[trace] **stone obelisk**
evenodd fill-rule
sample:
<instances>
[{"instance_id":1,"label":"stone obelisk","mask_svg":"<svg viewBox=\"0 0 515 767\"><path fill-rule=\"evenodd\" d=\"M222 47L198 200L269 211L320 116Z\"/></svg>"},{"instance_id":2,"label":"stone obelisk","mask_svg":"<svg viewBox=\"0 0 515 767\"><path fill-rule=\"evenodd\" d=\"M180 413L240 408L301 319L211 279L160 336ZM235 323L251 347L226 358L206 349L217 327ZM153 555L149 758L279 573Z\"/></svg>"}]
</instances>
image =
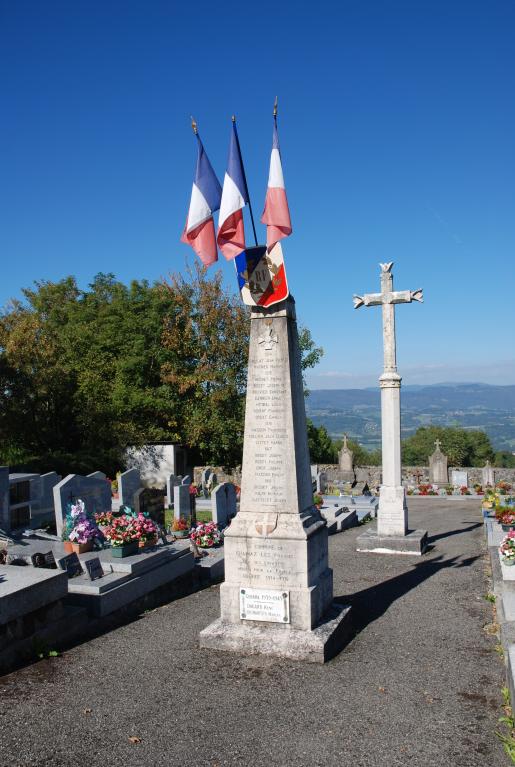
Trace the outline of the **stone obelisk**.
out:
<instances>
[{"instance_id":1,"label":"stone obelisk","mask_svg":"<svg viewBox=\"0 0 515 767\"><path fill-rule=\"evenodd\" d=\"M293 297L268 308L252 307L242 473L240 510L225 534L225 580L220 589L221 617L200 633L200 646L243 653L260 653L316 662L324 662L339 649L349 628L349 607L333 603L332 571L328 565L328 535L325 521L313 504L300 353Z\"/></svg>"},{"instance_id":2,"label":"stone obelisk","mask_svg":"<svg viewBox=\"0 0 515 767\"><path fill-rule=\"evenodd\" d=\"M423 294L421 289L413 291L393 291L392 262L381 264L381 293L353 297L355 309L364 306L382 306L384 357L384 370L379 379L381 394L382 462L382 484L380 488L377 530L367 531L357 538L357 549L361 551L374 551L384 553L422 554L427 544L427 532L419 530L408 532L408 513L405 490L402 484L400 412L400 396L401 378L397 371L395 327L395 304L423 301Z\"/></svg>"}]
</instances>

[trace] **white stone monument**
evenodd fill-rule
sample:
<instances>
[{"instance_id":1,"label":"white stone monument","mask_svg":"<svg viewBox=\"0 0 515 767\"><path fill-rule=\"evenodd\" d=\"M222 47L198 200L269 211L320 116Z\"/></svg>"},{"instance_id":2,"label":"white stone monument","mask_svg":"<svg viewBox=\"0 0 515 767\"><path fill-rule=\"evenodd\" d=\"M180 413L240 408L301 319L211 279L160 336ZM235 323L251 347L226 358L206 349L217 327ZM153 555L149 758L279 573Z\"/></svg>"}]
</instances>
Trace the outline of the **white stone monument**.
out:
<instances>
[{"instance_id":1,"label":"white stone monument","mask_svg":"<svg viewBox=\"0 0 515 767\"><path fill-rule=\"evenodd\" d=\"M448 460L446 455L440 450L441 442L437 439L435 442L435 451L429 457L429 480L431 484L438 484L436 485L448 484Z\"/></svg>"},{"instance_id":2,"label":"white stone monument","mask_svg":"<svg viewBox=\"0 0 515 767\"><path fill-rule=\"evenodd\" d=\"M422 554L427 544L427 532L419 530L408 532L408 514L405 491L401 479L400 395L401 378L397 371L396 358L395 317L395 304L424 300L422 290L393 291L392 262L381 264L381 293L353 297L355 309L364 306L382 306L384 356L384 370L379 379L381 394L382 450L382 482L380 489L377 530L368 530L357 538L357 550L362 551L376 551L380 553Z\"/></svg>"},{"instance_id":3,"label":"white stone monument","mask_svg":"<svg viewBox=\"0 0 515 767\"><path fill-rule=\"evenodd\" d=\"M322 663L338 651L349 628L349 606L333 603L332 571L328 566L328 536L326 523L313 503L303 388L294 300L290 298L269 308L252 307L240 509L225 535L225 581L221 586L221 617L200 633L200 647L248 653L260 653Z\"/></svg>"},{"instance_id":4,"label":"white stone monument","mask_svg":"<svg viewBox=\"0 0 515 767\"><path fill-rule=\"evenodd\" d=\"M345 482L353 482L355 479L355 475L353 465L353 453L348 446L347 441L347 434L343 434L343 445L339 452L339 466L340 478Z\"/></svg>"},{"instance_id":5,"label":"white stone monument","mask_svg":"<svg viewBox=\"0 0 515 767\"><path fill-rule=\"evenodd\" d=\"M485 465L482 470L482 479L483 489L488 485L494 487L495 485L494 470L489 461L487 460Z\"/></svg>"}]
</instances>

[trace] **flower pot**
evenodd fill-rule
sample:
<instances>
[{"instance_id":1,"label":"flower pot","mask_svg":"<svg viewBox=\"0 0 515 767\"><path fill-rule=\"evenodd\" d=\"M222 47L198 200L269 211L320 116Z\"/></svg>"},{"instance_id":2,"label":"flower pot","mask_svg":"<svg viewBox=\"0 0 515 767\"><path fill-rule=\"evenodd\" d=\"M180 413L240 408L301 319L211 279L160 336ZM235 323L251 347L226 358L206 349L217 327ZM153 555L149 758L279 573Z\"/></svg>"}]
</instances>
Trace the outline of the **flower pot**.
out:
<instances>
[{"instance_id":1,"label":"flower pot","mask_svg":"<svg viewBox=\"0 0 515 767\"><path fill-rule=\"evenodd\" d=\"M154 537L154 538L146 540L140 540L139 543L139 547L140 549L149 548L155 546L157 543L157 536Z\"/></svg>"},{"instance_id":2,"label":"flower pot","mask_svg":"<svg viewBox=\"0 0 515 767\"><path fill-rule=\"evenodd\" d=\"M85 543L79 543L71 542L72 550L73 553L80 554L94 550L93 549L93 542L94 541L90 540Z\"/></svg>"},{"instance_id":3,"label":"flower pot","mask_svg":"<svg viewBox=\"0 0 515 767\"><path fill-rule=\"evenodd\" d=\"M73 553L73 543L70 541L63 541L63 545L64 551L67 554Z\"/></svg>"},{"instance_id":4,"label":"flower pot","mask_svg":"<svg viewBox=\"0 0 515 767\"><path fill-rule=\"evenodd\" d=\"M511 566L515 565L515 558L511 558L507 559L503 557L502 560L503 564L506 566Z\"/></svg>"},{"instance_id":5,"label":"flower pot","mask_svg":"<svg viewBox=\"0 0 515 767\"><path fill-rule=\"evenodd\" d=\"M176 537L179 538L185 538L189 537L189 530L178 530L176 531L172 530L172 534Z\"/></svg>"},{"instance_id":6,"label":"flower pot","mask_svg":"<svg viewBox=\"0 0 515 767\"><path fill-rule=\"evenodd\" d=\"M139 542L135 540L120 546L111 546L111 555L114 557L121 558L133 555L138 553L139 546Z\"/></svg>"}]
</instances>

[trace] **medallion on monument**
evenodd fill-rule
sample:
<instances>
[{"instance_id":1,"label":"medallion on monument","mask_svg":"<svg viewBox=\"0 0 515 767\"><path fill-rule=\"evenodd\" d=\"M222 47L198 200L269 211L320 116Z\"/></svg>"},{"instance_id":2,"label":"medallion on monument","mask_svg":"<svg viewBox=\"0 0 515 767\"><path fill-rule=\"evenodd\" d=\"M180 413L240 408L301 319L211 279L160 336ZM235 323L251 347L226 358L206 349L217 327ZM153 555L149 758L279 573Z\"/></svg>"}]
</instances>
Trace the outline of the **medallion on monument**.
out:
<instances>
[{"instance_id":1,"label":"medallion on monument","mask_svg":"<svg viewBox=\"0 0 515 767\"><path fill-rule=\"evenodd\" d=\"M280 243L276 243L269 253L266 246L260 246L249 248L235 258L235 266L237 273L238 283L243 301L246 305L268 307L285 300L288 296L289 292L282 249Z\"/></svg>"}]
</instances>

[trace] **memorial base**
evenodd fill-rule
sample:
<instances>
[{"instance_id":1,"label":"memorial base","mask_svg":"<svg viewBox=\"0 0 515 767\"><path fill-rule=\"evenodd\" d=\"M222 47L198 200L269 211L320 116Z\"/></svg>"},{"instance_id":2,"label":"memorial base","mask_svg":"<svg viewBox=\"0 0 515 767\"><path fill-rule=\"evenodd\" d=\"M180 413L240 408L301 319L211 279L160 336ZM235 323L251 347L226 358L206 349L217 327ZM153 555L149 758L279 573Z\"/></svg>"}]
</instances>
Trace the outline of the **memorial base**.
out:
<instances>
[{"instance_id":1,"label":"memorial base","mask_svg":"<svg viewBox=\"0 0 515 767\"><path fill-rule=\"evenodd\" d=\"M350 606L334 602L316 627L310 631L291 629L282 625L251 622L229 623L219 618L199 634L200 648L235 652L245 655L260 654L316 663L324 663L336 655L343 647L350 633L351 625Z\"/></svg>"},{"instance_id":2,"label":"memorial base","mask_svg":"<svg viewBox=\"0 0 515 767\"><path fill-rule=\"evenodd\" d=\"M385 536L378 535L377 530L367 530L356 538L356 550L362 552L367 552L404 555L422 555L425 551L427 547L427 531L421 530L410 531L405 535L393 535Z\"/></svg>"}]
</instances>

